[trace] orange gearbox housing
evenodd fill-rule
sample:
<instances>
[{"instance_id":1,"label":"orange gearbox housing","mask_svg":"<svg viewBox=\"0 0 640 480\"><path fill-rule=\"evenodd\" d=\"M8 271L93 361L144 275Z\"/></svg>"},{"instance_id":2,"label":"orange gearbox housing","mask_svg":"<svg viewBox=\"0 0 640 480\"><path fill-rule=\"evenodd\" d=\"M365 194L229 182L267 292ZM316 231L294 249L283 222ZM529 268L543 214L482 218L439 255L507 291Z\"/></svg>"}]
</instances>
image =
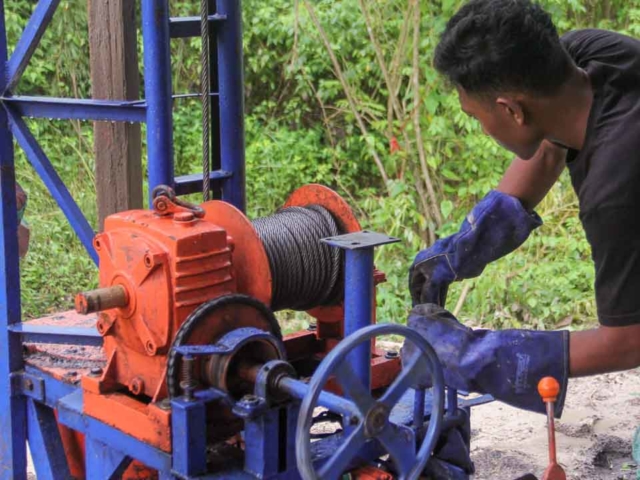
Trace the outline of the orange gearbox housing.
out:
<instances>
[{"instance_id":1,"label":"orange gearbox housing","mask_svg":"<svg viewBox=\"0 0 640 480\"><path fill-rule=\"evenodd\" d=\"M208 300L237 291L232 269L231 251L225 230L211 223L198 219L192 212L180 212L173 215L160 216L152 211L131 211L111 216L105 221L105 233L100 234L93 240L100 259L100 285L104 287L122 286L126 292L126 306L99 313L97 328L104 337L104 347L109 363L104 381L126 386L136 395L143 394L153 399L166 397L165 376L166 356L178 328L195 308Z\"/></svg>"}]
</instances>

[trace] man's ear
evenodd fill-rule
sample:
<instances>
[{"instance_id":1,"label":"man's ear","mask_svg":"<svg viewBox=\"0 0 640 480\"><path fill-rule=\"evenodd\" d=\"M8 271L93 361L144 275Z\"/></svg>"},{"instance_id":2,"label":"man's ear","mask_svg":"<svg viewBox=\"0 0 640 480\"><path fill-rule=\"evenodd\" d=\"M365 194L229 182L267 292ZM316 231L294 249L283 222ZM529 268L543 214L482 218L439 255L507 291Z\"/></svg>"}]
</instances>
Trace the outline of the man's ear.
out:
<instances>
[{"instance_id":1,"label":"man's ear","mask_svg":"<svg viewBox=\"0 0 640 480\"><path fill-rule=\"evenodd\" d=\"M504 114L518 125L522 126L526 124L526 120L525 112L523 108L521 103L515 99L508 97L499 97L495 100L498 110Z\"/></svg>"}]
</instances>

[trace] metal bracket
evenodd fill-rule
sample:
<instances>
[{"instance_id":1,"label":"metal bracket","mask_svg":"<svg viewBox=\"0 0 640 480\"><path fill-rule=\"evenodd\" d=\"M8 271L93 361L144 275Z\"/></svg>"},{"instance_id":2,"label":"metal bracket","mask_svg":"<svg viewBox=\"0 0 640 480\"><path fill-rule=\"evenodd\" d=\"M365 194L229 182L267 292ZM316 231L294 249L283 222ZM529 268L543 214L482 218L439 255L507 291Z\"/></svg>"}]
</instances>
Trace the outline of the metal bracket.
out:
<instances>
[{"instance_id":1,"label":"metal bracket","mask_svg":"<svg viewBox=\"0 0 640 480\"><path fill-rule=\"evenodd\" d=\"M37 401L43 403L45 402L45 384L42 378L23 372L11 373L12 392L12 396L23 395L32 398Z\"/></svg>"},{"instance_id":2,"label":"metal bracket","mask_svg":"<svg viewBox=\"0 0 640 480\"><path fill-rule=\"evenodd\" d=\"M362 230L362 231L321 239L320 241L331 246L347 250L356 250L375 247L387 244L396 243L400 241L400 239L383 234Z\"/></svg>"}]
</instances>

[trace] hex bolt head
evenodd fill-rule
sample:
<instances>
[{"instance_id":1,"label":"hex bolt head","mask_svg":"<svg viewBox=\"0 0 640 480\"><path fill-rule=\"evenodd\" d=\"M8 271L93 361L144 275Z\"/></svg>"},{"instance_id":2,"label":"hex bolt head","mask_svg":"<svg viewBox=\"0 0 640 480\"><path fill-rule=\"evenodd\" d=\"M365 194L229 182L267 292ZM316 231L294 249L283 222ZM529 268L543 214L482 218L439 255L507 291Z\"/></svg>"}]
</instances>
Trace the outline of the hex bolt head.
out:
<instances>
[{"instance_id":1,"label":"hex bolt head","mask_svg":"<svg viewBox=\"0 0 640 480\"><path fill-rule=\"evenodd\" d=\"M385 352L385 359L395 359L399 357L399 352L395 350L389 350Z\"/></svg>"},{"instance_id":2,"label":"hex bolt head","mask_svg":"<svg viewBox=\"0 0 640 480\"><path fill-rule=\"evenodd\" d=\"M99 367L93 367L92 369L91 367L90 374L92 376L98 376L102 374L103 373L103 369Z\"/></svg>"}]
</instances>

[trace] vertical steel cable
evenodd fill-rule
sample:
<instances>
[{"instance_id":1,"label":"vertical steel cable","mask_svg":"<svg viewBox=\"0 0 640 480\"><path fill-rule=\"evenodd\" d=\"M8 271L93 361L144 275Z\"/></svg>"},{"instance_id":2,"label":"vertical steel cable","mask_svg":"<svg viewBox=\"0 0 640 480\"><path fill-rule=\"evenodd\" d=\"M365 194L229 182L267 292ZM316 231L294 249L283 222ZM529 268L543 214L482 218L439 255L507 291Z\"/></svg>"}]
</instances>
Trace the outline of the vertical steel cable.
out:
<instances>
[{"instance_id":1,"label":"vertical steel cable","mask_svg":"<svg viewBox=\"0 0 640 480\"><path fill-rule=\"evenodd\" d=\"M202 43L201 54L201 95L202 117L202 139L203 183L203 197L204 201L208 201L210 197L210 92L209 37L208 0L201 0L201 7L200 11L201 21L201 39Z\"/></svg>"}]
</instances>

